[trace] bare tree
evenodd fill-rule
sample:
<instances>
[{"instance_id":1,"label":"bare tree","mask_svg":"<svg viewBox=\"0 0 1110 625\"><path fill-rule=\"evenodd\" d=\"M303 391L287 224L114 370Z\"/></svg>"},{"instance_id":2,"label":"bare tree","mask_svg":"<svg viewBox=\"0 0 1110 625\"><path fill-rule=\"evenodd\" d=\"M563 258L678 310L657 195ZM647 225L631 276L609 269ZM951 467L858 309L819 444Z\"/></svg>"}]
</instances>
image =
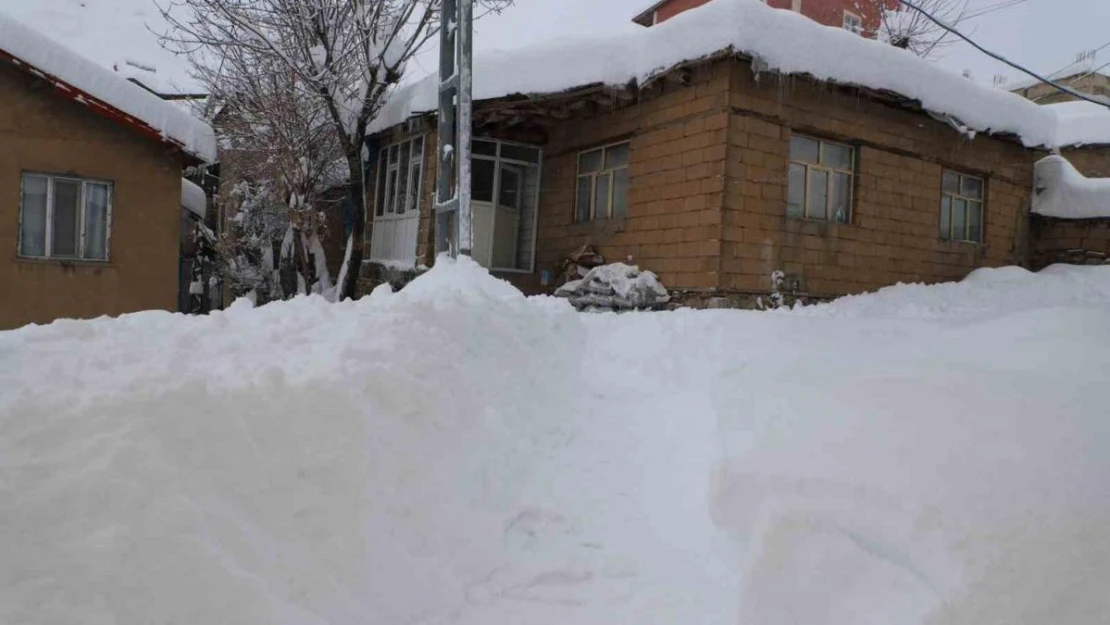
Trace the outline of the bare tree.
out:
<instances>
[{"instance_id":1,"label":"bare tree","mask_svg":"<svg viewBox=\"0 0 1110 625\"><path fill-rule=\"evenodd\" d=\"M879 31L874 35L880 40L910 51L923 58L927 58L946 46L956 42L948 31L930 19L920 11L912 9L895 0L856 0L856 9L862 13L869 15L878 12ZM968 17L968 8L969 0L914 0L914 4L928 14L945 23L954 27Z\"/></svg>"},{"instance_id":2,"label":"bare tree","mask_svg":"<svg viewBox=\"0 0 1110 625\"><path fill-rule=\"evenodd\" d=\"M353 226L338 292L341 298L353 296L362 259L366 209L363 175L363 156L367 129L385 101L388 91L402 79L408 62L438 31L440 0L163 0L160 9L173 30L163 36L166 44L189 53L198 74L216 79L229 74L249 83L260 65L262 78L277 72L287 74L297 93L308 97L327 119L334 140L346 162ZM480 0L484 5L497 10L513 0Z\"/></svg>"}]
</instances>

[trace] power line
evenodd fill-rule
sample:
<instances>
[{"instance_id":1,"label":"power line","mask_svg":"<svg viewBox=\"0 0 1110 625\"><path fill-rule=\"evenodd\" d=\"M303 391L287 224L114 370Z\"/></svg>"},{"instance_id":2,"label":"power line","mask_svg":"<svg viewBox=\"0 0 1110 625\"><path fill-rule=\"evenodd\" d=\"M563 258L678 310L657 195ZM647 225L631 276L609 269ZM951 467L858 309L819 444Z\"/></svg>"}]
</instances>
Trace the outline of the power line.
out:
<instances>
[{"instance_id":1,"label":"power line","mask_svg":"<svg viewBox=\"0 0 1110 625\"><path fill-rule=\"evenodd\" d=\"M1030 0L1005 0L995 4L980 8L980 9L963 16L963 19L971 19L1016 6L1029 1Z\"/></svg>"},{"instance_id":2,"label":"power line","mask_svg":"<svg viewBox=\"0 0 1110 625\"><path fill-rule=\"evenodd\" d=\"M1083 62L1083 58L1077 58L1077 59L1056 70L1049 74L1049 77L1055 78L1059 77L1070 68ZM1088 51L1083 51L1086 53L1092 55L1092 56L1105 49L1110 48L1110 40L1104 44L1098 47Z\"/></svg>"},{"instance_id":3,"label":"power line","mask_svg":"<svg viewBox=\"0 0 1110 625\"><path fill-rule=\"evenodd\" d=\"M938 26L963 40L979 51L995 59L1036 79L1076 98L1106 107L1110 110L1110 104L1067 86L1059 84L1000 55L985 48L968 37L954 27L935 17L931 14L908 0L897 0L902 4L919 13Z\"/></svg>"}]
</instances>

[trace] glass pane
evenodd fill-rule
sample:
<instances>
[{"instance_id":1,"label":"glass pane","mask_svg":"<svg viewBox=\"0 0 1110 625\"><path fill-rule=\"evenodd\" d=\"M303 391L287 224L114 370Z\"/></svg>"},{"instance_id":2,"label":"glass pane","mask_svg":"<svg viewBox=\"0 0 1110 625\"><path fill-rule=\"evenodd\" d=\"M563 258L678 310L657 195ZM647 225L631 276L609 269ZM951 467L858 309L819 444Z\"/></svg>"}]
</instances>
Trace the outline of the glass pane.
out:
<instances>
[{"instance_id":1,"label":"glass pane","mask_svg":"<svg viewBox=\"0 0 1110 625\"><path fill-rule=\"evenodd\" d=\"M387 172L386 181L386 200L385 205L387 214L393 214L395 207L395 199L398 193L397 186L398 171L395 169L391 169Z\"/></svg>"},{"instance_id":2,"label":"glass pane","mask_svg":"<svg viewBox=\"0 0 1110 625\"><path fill-rule=\"evenodd\" d=\"M496 157L497 153L497 143L492 141L478 140L472 140L472 153L478 155L492 156Z\"/></svg>"},{"instance_id":3,"label":"glass pane","mask_svg":"<svg viewBox=\"0 0 1110 625\"><path fill-rule=\"evenodd\" d=\"M967 235L966 233L967 219L967 201L960 199L956 199L953 204L952 217L952 238L955 240L965 240Z\"/></svg>"},{"instance_id":4,"label":"glass pane","mask_svg":"<svg viewBox=\"0 0 1110 625\"><path fill-rule=\"evenodd\" d=\"M408 186L407 202L406 206L408 211L419 211L420 197L420 190L422 165L419 163L411 165L408 181Z\"/></svg>"},{"instance_id":5,"label":"glass pane","mask_svg":"<svg viewBox=\"0 0 1110 625\"><path fill-rule=\"evenodd\" d=\"M968 176L962 176L962 195L969 198L981 199L983 195L983 181L979 178Z\"/></svg>"},{"instance_id":6,"label":"glass pane","mask_svg":"<svg viewBox=\"0 0 1110 625\"><path fill-rule=\"evenodd\" d=\"M818 141L805 137L796 135L791 138L790 155L790 160L798 162L803 162L817 164L819 161L819 153L820 145Z\"/></svg>"},{"instance_id":7,"label":"glass pane","mask_svg":"<svg viewBox=\"0 0 1110 625\"><path fill-rule=\"evenodd\" d=\"M982 242L982 203L978 202L968 202L968 240L978 242Z\"/></svg>"},{"instance_id":8,"label":"glass pane","mask_svg":"<svg viewBox=\"0 0 1110 625\"><path fill-rule=\"evenodd\" d=\"M852 150L850 147L838 144L828 143L822 143L822 163L830 167L843 170L852 170Z\"/></svg>"},{"instance_id":9,"label":"glass pane","mask_svg":"<svg viewBox=\"0 0 1110 625\"><path fill-rule=\"evenodd\" d=\"M389 163L394 164L398 162L399 145L395 144L389 148Z\"/></svg>"},{"instance_id":10,"label":"glass pane","mask_svg":"<svg viewBox=\"0 0 1110 625\"><path fill-rule=\"evenodd\" d=\"M629 156L630 150L628 142L622 144L610 147L605 150L605 169L613 169L627 166L629 162Z\"/></svg>"},{"instance_id":11,"label":"glass pane","mask_svg":"<svg viewBox=\"0 0 1110 625\"><path fill-rule=\"evenodd\" d=\"M822 219L827 219L828 191L828 183L829 177L827 172L814 169L810 169L808 173L808 193L806 207L806 215L809 218Z\"/></svg>"},{"instance_id":12,"label":"glass pane","mask_svg":"<svg viewBox=\"0 0 1110 625\"><path fill-rule=\"evenodd\" d=\"M498 268L515 268L521 223L521 208L523 189L523 166L507 164L501 166L497 207L494 214L493 233L492 266Z\"/></svg>"},{"instance_id":13,"label":"glass pane","mask_svg":"<svg viewBox=\"0 0 1110 625\"><path fill-rule=\"evenodd\" d=\"M594 150L596 151L582 153L579 157L579 174L599 171L602 165L602 150Z\"/></svg>"},{"instance_id":14,"label":"glass pane","mask_svg":"<svg viewBox=\"0 0 1110 625\"><path fill-rule=\"evenodd\" d=\"M620 218L627 216L628 210L629 172L627 168L622 168L614 172L613 205L613 216Z\"/></svg>"},{"instance_id":15,"label":"glass pane","mask_svg":"<svg viewBox=\"0 0 1110 625\"><path fill-rule=\"evenodd\" d=\"M535 163L539 161L539 149L531 147L503 144L501 148L501 158L508 159Z\"/></svg>"},{"instance_id":16,"label":"glass pane","mask_svg":"<svg viewBox=\"0 0 1110 625\"><path fill-rule=\"evenodd\" d=\"M610 193L611 174L603 174L596 177L594 196L594 219L606 219L611 217L609 191Z\"/></svg>"},{"instance_id":17,"label":"glass pane","mask_svg":"<svg viewBox=\"0 0 1110 625\"><path fill-rule=\"evenodd\" d=\"M804 208L806 169L805 165L791 164L789 169L788 184L788 196L787 215L793 217L804 218Z\"/></svg>"},{"instance_id":18,"label":"glass pane","mask_svg":"<svg viewBox=\"0 0 1110 625\"><path fill-rule=\"evenodd\" d=\"M959 183L959 175L950 171L945 171L943 174L942 187L943 192L955 195L960 194Z\"/></svg>"},{"instance_id":19,"label":"glass pane","mask_svg":"<svg viewBox=\"0 0 1110 625\"><path fill-rule=\"evenodd\" d=\"M832 174L831 219L840 223L847 223L850 215L851 177L849 174L837 173Z\"/></svg>"},{"instance_id":20,"label":"glass pane","mask_svg":"<svg viewBox=\"0 0 1110 625\"><path fill-rule=\"evenodd\" d=\"M480 159L475 159L472 163L472 170L471 174L472 182L472 201L492 203L494 192L494 174L496 165L495 161Z\"/></svg>"},{"instance_id":21,"label":"glass pane","mask_svg":"<svg viewBox=\"0 0 1110 625\"><path fill-rule=\"evenodd\" d=\"M40 257L45 255L45 241L46 225L47 181L45 177L28 175L23 177L21 225L21 240L20 254L24 256L31 256Z\"/></svg>"},{"instance_id":22,"label":"glass pane","mask_svg":"<svg viewBox=\"0 0 1110 625\"><path fill-rule=\"evenodd\" d=\"M940 215L940 232L941 238L946 240L951 238L951 208L952 200L949 195L942 196Z\"/></svg>"},{"instance_id":23,"label":"glass pane","mask_svg":"<svg viewBox=\"0 0 1110 625\"><path fill-rule=\"evenodd\" d=\"M590 217L591 178L587 176L578 177L577 183L576 204L576 221L588 221Z\"/></svg>"},{"instance_id":24,"label":"glass pane","mask_svg":"<svg viewBox=\"0 0 1110 625\"><path fill-rule=\"evenodd\" d=\"M413 140L412 143L412 151L411 156L412 160L416 160L421 159L422 155L423 155L424 137L420 137Z\"/></svg>"},{"instance_id":25,"label":"glass pane","mask_svg":"<svg viewBox=\"0 0 1110 625\"><path fill-rule=\"evenodd\" d=\"M383 149L380 153L380 158L377 164L379 174L377 178L377 188L376 215L381 216L384 212L386 193L386 165L387 151Z\"/></svg>"},{"instance_id":26,"label":"glass pane","mask_svg":"<svg viewBox=\"0 0 1110 625\"><path fill-rule=\"evenodd\" d=\"M95 260L107 260L107 223L109 190L107 185L94 183L85 183L85 258Z\"/></svg>"},{"instance_id":27,"label":"glass pane","mask_svg":"<svg viewBox=\"0 0 1110 625\"><path fill-rule=\"evenodd\" d=\"M395 212L402 215L406 210L406 196L408 188L408 178L409 168L408 163L410 159L411 147L411 143L407 142L402 145L400 153L399 183L395 195Z\"/></svg>"},{"instance_id":28,"label":"glass pane","mask_svg":"<svg viewBox=\"0 0 1110 625\"><path fill-rule=\"evenodd\" d=\"M53 185L54 189L53 205L54 212L52 225L53 229L52 256L67 256L72 257L77 255L78 215L78 205L80 194L81 183L73 181L55 180Z\"/></svg>"}]
</instances>

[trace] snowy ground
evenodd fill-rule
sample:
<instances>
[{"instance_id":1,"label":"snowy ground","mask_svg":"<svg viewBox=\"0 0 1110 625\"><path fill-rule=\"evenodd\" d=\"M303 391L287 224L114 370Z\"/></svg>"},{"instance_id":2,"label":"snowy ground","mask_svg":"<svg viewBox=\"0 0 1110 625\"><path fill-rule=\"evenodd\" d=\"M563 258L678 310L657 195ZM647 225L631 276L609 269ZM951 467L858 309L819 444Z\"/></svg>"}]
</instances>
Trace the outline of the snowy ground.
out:
<instances>
[{"instance_id":1,"label":"snowy ground","mask_svg":"<svg viewBox=\"0 0 1110 625\"><path fill-rule=\"evenodd\" d=\"M961 284L899 287L796 312L748 313L735 311L578 315L562 300L524 297L471 264L442 264L401 292L336 305L314 298L193 318L156 312L0 333L0 622L7 624L229 624L242 625L740 623L1083 625L1110 620L1110 453L1110 402L1110 268L1052 268L1035 276L1014 268L977 272Z\"/></svg>"}]
</instances>

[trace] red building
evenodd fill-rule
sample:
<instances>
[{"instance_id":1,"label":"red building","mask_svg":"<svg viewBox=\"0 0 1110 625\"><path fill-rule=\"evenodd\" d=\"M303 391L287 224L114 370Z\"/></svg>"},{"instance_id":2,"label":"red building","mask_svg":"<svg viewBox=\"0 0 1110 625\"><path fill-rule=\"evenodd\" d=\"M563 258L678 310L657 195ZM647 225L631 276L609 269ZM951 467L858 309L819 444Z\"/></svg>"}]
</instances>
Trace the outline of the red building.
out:
<instances>
[{"instance_id":1,"label":"red building","mask_svg":"<svg viewBox=\"0 0 1110 625\"><path fill-rule=\"evenodd\" d=\"M798 12L824 25L848 29L873 38L878 33L881 21L880 8L885 4L892 7L897 5L897 0L761 0L770 7ZM661 0L634 18L635 22L644 26L651 26L667 20L682 12L704 5L712 0Z\"/></svg>"}]
</instances>

